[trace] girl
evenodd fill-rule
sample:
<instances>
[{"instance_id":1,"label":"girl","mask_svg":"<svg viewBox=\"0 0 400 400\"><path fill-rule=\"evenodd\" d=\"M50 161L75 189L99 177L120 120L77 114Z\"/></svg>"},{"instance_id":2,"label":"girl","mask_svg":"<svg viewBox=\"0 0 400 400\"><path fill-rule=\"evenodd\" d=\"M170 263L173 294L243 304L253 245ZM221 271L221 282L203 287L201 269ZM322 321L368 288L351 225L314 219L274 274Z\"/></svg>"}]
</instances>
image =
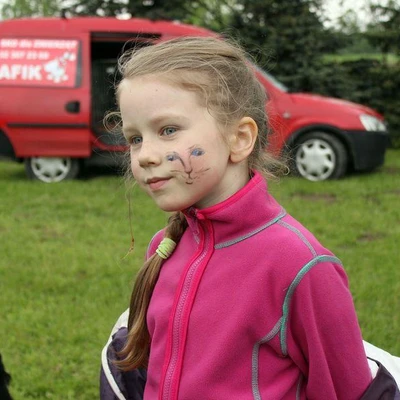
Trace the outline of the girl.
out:
<instances>
[{"instance_id":1,"label":"girl","mask_svg":"<svg viewBox=\"0 0 400 400\"><path fill-rule=\"evenodd\" d=\"M120 67L123 78L117 89L123 132L130 145L131 170L136 181L163 211L173 212L165 229L155 235L148 249L147 260L139 272L132 294L127 329L123 326L127 313L123 315L103 353L102 398L157 399L219 400L274 399L360 399L366 392L372 380L346 275L340 261L280 206L268 192L266 181L272 177L277 165L265 151L267 134L266 96L242 50L226 42L212 38L181 38L140 49L124 60Z\"/></svg>"}]
</instances>

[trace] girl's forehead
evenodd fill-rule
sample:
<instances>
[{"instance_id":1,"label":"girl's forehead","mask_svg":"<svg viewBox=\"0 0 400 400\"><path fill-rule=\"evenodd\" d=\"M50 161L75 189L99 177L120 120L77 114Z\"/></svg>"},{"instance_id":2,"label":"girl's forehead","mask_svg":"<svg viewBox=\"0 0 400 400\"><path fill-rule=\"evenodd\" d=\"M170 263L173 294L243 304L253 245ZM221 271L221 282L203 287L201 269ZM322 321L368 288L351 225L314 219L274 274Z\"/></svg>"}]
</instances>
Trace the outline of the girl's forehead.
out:
<instances>
[{"instance_id":1,"label":"girl's forehead","mask_svg":"<svg viewBox=\"0 0 400 400\"><path fill-rule=\"evenodd\" d=\"M146 74L123 79L119 87L118 100L121 112L123 117L129 116L133 117L139 114L153 117L159 112L183 115L189 118L195 117L210 118L216 121L220 128L221 132L225 132L230 124L234 122L232 117L227 121L226 116L219 107L211 106L207 93L200 80L190 83L187 76L177 77L175 73L170 74Z\"/></svg>"},{"instance_id":2,"label":"girl's forehead","mask_svg":"<svg viewBox=\"0 0 400 400\"><path fill-rule=\"evenodd\" d=\"M144 90L146 94L151 94L156 91L158 94L179 92L183 89L178 86L167 80L155 75L145 75L129 78L124 78L121 82L118 89L119 95L123 93L133 93L136 91L140 91Z\"/></svg>"},{"instance_id":3,"label":"girl's forehead","mask_svg":"<svg viewBox=\"0 0 400 400\"><path fill-rule=\"evenodd\" d=\"M206 106L202 93L198 90L186 87L164 77L165 76L151 75L144 75L131 78L125 78L120 84L118 90L118 99L120 106L125 102L133 102L143 106L146 101L149 102L159 103L163 108L169 104L171 105L175 103L189 103L193 106L198 106L202 108ZM162 102L167 100L166 104Z\"/></svg>"},{"instance_id":4,"label":"girl's forehead","mask_svg":"<svg viewBox=\"0 0 400 400\"><path fill-rule=\"evenodd\" d=\"M119 91L125 86L131 86L139 84L151 84L155 82L170 87L174 90L182 91L180 90L196 93L203 101L206 93L208 92L212 85L208 78L202 73L195 71L190 71L183 70L179 71L172 71L161 73L156 73L142 74L134 76L125 76L119 85L118 90Z\"/></svg>"},{"instance_id":5,"label":"girl's forehead","mask_svg":"<svg viewBox=\"0 0 400 400\"><path fill-rule=\"evenodd\" d=\"M171 121L172 118L176 123L187 123L188 121L214 119L205 105L199 98L198 94L195 92L170 83L153 76L144 76L126 80L121 83L120 91L119 104L121 113L125 126L131 124L150 123L156 125L163 121Z\"/></svg>"},{"instance_id":6,"label":"girl's forehead","mask_svg":"<svg viewBox=\"0 0 400 400\"><path fill-rule=\"evenodd\" d=\"M176 83L174 79L172 79L172 74L156 74L150 73L152 74L143 74L135 76L127 77L123 78L121 82L122 86L123 84L127 85L130 84L136 85L141 84L151 84L155 82L173 86L175 86L175 82Z\"/></svg>"}]
</instances>

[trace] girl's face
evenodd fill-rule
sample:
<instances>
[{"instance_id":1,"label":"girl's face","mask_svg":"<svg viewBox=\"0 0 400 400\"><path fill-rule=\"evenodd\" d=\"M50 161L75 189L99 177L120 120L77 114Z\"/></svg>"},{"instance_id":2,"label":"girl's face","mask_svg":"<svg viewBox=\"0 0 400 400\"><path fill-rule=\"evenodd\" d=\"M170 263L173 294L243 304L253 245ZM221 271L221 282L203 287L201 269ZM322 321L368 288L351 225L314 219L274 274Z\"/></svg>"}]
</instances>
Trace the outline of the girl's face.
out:
<instances>
[{"instance_id":1,"label":"girl's face","mask_svg":"<svg viewBox=\"0 0 400 400\"><path fill-rule=\"evenodd\" d=\"M200 208L208 207L226 199L236 192L243 185L237 177L237 168L230 160L230 150L219 129L217 122L200 102L196 93L180 88L156 76L145 76L123 81L120 88L120 107L123 124L123 132L130 145L131 167L134 177L138 183L154 200L163 211L177 211L193 206Z\"/></svg>"}]
</instances>

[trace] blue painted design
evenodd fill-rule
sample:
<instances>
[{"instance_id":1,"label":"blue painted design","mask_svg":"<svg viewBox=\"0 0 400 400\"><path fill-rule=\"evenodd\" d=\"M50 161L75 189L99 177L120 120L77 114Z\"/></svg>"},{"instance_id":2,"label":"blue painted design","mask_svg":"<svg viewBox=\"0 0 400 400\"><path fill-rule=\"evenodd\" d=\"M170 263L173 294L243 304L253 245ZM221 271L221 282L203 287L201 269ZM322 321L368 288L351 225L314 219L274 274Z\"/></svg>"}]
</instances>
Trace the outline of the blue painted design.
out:
<instances>
[{"instance_id":1,"label":"blue painted design","mask_svg":"<svg viewBox=\"0 0 400 400\"><path fill-rule=\"evenodd\" d=\"M197 156L195 157L201 156L205 154L205 151L203 149L199 148L195 148L191 151L190 155Z\"/></svg>"}]
</instances>

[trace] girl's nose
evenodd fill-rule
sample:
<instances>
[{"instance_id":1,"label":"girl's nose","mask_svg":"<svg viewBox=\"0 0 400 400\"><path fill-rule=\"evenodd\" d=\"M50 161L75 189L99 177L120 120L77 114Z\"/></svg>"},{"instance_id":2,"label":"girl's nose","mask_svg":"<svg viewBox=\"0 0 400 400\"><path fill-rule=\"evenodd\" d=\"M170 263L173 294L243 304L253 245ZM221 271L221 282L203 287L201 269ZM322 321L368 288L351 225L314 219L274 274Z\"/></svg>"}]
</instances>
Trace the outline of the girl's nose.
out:
<instances>
[{"instance_id":1,"label":"girl's nose","mask_svg":"<svg viewBox=\"0 0 400 400\"><path fill-rule=\"evenodd\" d=\"M161 155L159 150L153 143L144 141L141 146L138 156L138 162L141 167L145 167L153 165L156 165L160 164L161 160Z\"/></svg>"}]
</instances>

